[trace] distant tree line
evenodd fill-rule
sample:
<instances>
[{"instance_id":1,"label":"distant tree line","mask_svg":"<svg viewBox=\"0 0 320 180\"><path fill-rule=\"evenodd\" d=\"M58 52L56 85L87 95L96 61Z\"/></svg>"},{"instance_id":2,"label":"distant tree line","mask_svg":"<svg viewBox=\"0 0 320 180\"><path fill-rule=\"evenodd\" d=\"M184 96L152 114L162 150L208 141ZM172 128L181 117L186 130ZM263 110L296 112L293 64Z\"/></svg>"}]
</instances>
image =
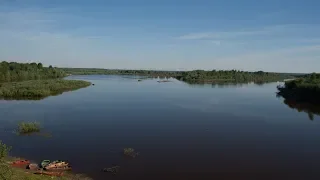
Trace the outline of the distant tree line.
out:
<instances>
[{"instance_id":1,"label":"distant tree line","mask_svg":"<svg viewBox=\"0 0 320 180\"><path fill-rule=\"evenodd\" d=\"M26 63L8 62L4 61L0 63L0 83L7 82L23 81L28 80L35 80L46 79L61 78L65 76L66 76L65 72L57 68L55 68L51 66L47 67L43 67L42 63Z\"/></svg>"},{"instance_id":2,"label":"distant tree line","mask_svg":"<svg viewBox=\"0 0 320 180\"><path fill-rule=\"evenodd\" d=\"M279 86L277 87L279 91L278 94L279 95L287 99L296 100L294 101L301 102L306 102L311 103L320 104L320 74L318 73L313 73L311 74L305 75L300 77L300 78L290 81L285 82L284 86Z\"/></svg>"},{"instance_id":3,"label":"distant tree line","mask_svg":"<svg viewBox=\"0 0 320 180\"><path fill-rule=\"evenodd\" d=\"M241 71L233 70L223 71L225 70L214 70L210 71L198 70L194 70L196 71L191 71L183 72L181 76L177 76L178 79L189 82L208 82L225 81L246 82L262 82L279 81L289 77L289 75L287 75L279 73L273 73L260 71L254 72Z\"/></svg>"},{"instance_id":4,"label":"distant tree line","mask_svg":"<svg viewBox=\"0 0 320 180\"><path fill-rule=\"evenodd\" d=\"M278 81L282 80L286 78L291 78L293 75L282 73L273 73L260 71L254 72L231 70L227 71L219 70L206 71L202 70L186 71L163 71L141 70L116 70L110 69L76 68L62 68L66 73L76 75L94 75L92 74L100 75L104 74L105 75L111 74L116 75L116 74L121 75L137 75L155 77L173 77L183 81L192 82L207 82L226 81L249 82L263 82Z\"/></svg>"},{"instance_id":5,"label":"distant tree line","mask_svg":"<svg viewBox=\"0 0 320 180\"><path fill-rule=\"evenodd\" d=\"M177 75L181 75L181 72L177 71L165 71L145 70L130 70L106 69L86 68L59 68L64 71L68 74L79 75L137 75L141 76L158 77L176 77Z\"/></svg>"}]
</instances>

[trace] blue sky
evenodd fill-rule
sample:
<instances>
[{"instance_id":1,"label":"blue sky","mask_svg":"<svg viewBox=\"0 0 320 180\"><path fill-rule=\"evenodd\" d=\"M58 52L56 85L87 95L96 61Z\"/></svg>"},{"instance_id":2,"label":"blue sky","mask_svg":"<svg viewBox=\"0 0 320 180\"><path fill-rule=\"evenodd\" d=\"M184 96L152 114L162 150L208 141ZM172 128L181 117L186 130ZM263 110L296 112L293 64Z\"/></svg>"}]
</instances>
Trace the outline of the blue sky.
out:
<instances>
[{"instance_id":1,"label":"blue sky","mask_svg":"<svg viewBox=\"0 0 320 180\"><path fill-rule=\"evenodd\" d=\"M232 0L156 0L56 0L51 2L42 0L0 0L0 60L27 62L34 61L61 67L86 67L140 69L184 70L201 69L233 69L253 71L257 70L283 72L320 72L320 10L320 1L312 0Z\"/></svg>"}]
</instances>

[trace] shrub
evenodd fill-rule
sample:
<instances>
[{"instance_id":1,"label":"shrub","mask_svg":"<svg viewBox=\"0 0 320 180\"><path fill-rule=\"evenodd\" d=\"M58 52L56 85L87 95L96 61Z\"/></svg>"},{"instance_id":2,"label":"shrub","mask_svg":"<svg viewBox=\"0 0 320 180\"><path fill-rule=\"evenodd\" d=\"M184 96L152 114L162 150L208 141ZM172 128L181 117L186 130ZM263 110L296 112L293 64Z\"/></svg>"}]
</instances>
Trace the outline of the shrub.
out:
<instances>
[{"instance_id":1,"label":"shrub","mask_svg":"<svg viewBox=\"0 0 320 180\"><path fill-rule=\"evenodd\" d=\"M40 124L36 122L22 122L18 124L18 132L21 134L36 132L39 132L40 130Z\"/></svg>"},{"instance_id":2,"label":"shrub","mask_svg":"<svg viewBox=\"0 0 320 180\"><path fill-rule=\"evenodd\" d=\"M9 152L11 149L11 147L4 144L3 144L1 140L0 141L0 161L4 161L2 160L7 157Z\"/></svg>"}]
</instances>

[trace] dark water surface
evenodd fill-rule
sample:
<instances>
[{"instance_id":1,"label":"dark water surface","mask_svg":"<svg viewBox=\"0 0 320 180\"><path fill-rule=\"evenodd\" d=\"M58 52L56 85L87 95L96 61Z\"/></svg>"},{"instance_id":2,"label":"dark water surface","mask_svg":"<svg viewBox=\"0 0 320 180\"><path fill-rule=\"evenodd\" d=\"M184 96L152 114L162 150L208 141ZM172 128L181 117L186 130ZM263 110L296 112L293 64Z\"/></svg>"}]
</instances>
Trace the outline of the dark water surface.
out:
<instances>
[{"instance_id":1,"label":"dark water surface","mask_svg":"<svg viewBox=\"0 0 320 180\"><path fill-rule=\"evenodd\" d=\"M204 85L190 85L177 81L169 83L158 83L154 80L146 80L139 82L135 79L118 76L74 76L68 78L88 80L96 85L38 101L0 101L0 140L13 147L11 155L29 158L38 162L43 159L66 159L73 165L75 172L87 174L95 179L233 179L320 179L319 173L320 161L320 117L314 113L310 119L307 111L298 112L290 102L292 109L280 99L275 97L276 83L257 85L252 84L240 86ZM18 136L10 132L16 127L18 121L37 121L41 123L44 131L52 134L51 138L39 136ZM141 153L134 159L123 157L122 152L124 147L132 147ZM120 173L115 176L100 171L103 167L111 167L113 163L120 166Z\"/></svg>"}]
</instances>

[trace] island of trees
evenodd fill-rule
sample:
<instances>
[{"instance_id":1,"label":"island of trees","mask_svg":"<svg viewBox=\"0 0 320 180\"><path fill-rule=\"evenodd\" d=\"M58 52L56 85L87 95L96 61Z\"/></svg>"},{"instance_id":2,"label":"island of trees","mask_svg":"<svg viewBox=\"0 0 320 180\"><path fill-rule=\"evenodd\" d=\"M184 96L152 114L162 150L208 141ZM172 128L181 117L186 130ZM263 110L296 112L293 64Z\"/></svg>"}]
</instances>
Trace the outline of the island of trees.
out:
<instances>
[{"instance_id":1,"label":"island of trees","mask_svg":"<svg viewBox=\"0 0 320 180\"><path fill-rule=\"evenodd\" d=\"M121 70L105 69L83 68L60 68L64 71L69 74L80 75L107 75L111 74L126 75L135 75L153 77L172 77L182 81L193 83L211 83L220 81L249 82L269 82L280 81L287 78L292 78L294 74L276 73L259 71L255 72L240 71L234 70L229 70L227 71L221 70L203 71L205 70L183 71L162 71L140 70Z\"/></svg>"},{"instance_id":2,"label":"island of trees","mask_svg":"<svg viewBox=\"0 0 320 180\"><path fill-rule=\"evenodd\" d=\"M47 67L43 67L42 63L26 63L8 62L4 61L0 63L0 98L5 99L40 99L52 95L56 95L62 93L66 91L74 90L85 87L90 85L91 83L85 81L69 80L65 80L61 79L67 75L63 70L51 66Z\"/></svg>"},{"instance_id":3,"label":"island of trees","mask_svg":"<svg viewBox=\"0 0 320 180\"><path fill-rule=\"evenodd\" d=\"M277 94L282 97L286 99L300 103L303 103L320 104L320 74L314 73L297 78L299 79L294 80L285 82L286 83L282 86L277 87L279 91Z\"/></svg>"}]
</instances>

